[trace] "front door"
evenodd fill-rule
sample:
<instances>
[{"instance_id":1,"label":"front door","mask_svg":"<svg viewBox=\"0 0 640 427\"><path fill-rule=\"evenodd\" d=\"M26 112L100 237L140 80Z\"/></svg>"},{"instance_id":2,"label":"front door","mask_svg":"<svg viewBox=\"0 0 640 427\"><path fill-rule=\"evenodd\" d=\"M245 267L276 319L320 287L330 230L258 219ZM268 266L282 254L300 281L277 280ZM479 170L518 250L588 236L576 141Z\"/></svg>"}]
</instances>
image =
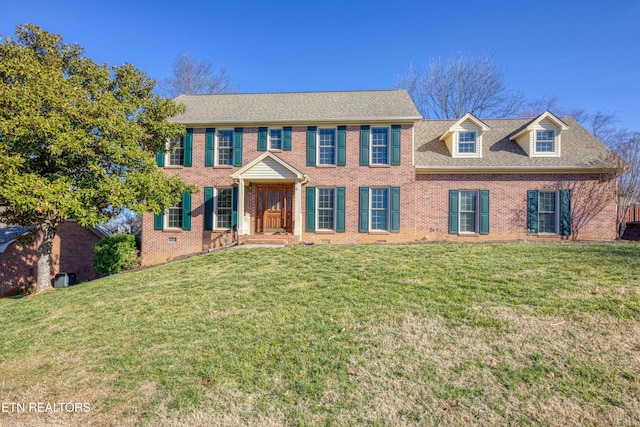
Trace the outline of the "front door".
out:
<instances>
[{"instance_id":1,"label":"front door","mask_svg":"<svg viewBox=\"0 0 640 427\"><path fill-rule=\"evenodd\" d=\"M256 224L256 232L261 233L265 233L292 232L292 190L291 186L258 186Z\"/></svg>"}]
</instances>

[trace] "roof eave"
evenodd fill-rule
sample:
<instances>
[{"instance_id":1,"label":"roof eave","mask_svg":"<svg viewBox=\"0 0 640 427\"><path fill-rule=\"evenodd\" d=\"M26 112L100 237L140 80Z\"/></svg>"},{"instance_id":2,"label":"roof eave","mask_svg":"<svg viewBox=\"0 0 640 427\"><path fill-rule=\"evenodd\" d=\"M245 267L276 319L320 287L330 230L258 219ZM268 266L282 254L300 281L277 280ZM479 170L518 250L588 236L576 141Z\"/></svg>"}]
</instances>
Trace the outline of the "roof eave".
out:
<instances>
[{"instance_id":1,"label":"roof eave","mask_svg":"<svg viewBox=\"0 0 640 427\"><path fill-rule=\"evenodd\" d=\"M436 166L416 165L415 169L417 174L423 174L427 173L434 174L472 174L495 173L518 173L522 174L539 173L612 173L616 172L616 168L596 167L581 167L559 166L476 166L472 167L464 166Z\"/></svg>"},{"instance_id":2,"label":"roof eave","mask_svg":"<svg viewBox=\"0 0 640 427\"><path fill-rule=\"evenodd\" d=\"M345 124L378 122L385 123L413 123L422 120L422 116L400 116L398 117L375 117L353 118L344 119L344 117L338 118L316 119L285 119L263 120L209 120L181 120L174 118L169 119L170 122L180 123L184 125L197 125L201 126L210 125L244 125L283 124L288 124L297 125L302 124L306 125L316 123L345 123Z\"/></svg>"}]
</instances>

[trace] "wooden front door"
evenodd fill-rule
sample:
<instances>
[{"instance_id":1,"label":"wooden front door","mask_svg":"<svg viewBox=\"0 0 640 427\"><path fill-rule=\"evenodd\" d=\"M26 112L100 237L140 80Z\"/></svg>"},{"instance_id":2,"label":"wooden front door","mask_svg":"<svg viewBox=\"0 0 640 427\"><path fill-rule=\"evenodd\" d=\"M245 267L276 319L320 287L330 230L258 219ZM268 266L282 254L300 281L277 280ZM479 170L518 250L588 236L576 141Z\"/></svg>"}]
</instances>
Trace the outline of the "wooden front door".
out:
<instances>
[{"instance_id":1,"label":"wooden front door","mask_svg":"<svg viewBox=\"0 0 640 427\"><path fill-rule=\"evenodd\" d=\"M259 186L257 197L256 230L257 233L263 233L292 232L292 194L293 190L291 186Z\"/></svg>"}]
</instances>

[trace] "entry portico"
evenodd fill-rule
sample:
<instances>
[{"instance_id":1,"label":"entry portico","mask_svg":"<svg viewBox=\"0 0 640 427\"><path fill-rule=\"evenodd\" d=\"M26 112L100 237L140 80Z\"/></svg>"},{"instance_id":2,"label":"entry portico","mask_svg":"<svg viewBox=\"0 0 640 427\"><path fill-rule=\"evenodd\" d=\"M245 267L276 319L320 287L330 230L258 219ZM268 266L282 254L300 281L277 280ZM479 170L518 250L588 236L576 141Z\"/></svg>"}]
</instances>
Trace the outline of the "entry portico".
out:
<instances>
[{"instance_id":1,"label":"entry portico","mask_svg":"<svg viewBox=\"0 0 640 427\"><path fill-rule=\"evenodd\" d=\"M238 235L265 234L280 232L292 234L298 238L302 238L302 185L308 182L308 177L273 153L268 151L258 157L230 177L238 184Z\"/></svg>"}]
</instances>

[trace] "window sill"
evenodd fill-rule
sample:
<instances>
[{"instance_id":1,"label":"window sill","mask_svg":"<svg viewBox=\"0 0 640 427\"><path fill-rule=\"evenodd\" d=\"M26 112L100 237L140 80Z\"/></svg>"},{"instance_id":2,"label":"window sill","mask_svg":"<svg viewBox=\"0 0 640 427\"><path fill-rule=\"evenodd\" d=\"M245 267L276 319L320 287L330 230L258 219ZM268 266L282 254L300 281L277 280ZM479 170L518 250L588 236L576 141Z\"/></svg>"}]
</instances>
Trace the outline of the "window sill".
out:
<instances>
[{"instance_id":1,"label":"window sill","mask_svg":"<svg viewBox=\"0 0 640 427\"><path fill-rule=\"evenodd\" d=\"M389 235L390 233L389 231L385 230L373 230L368 232L369 235Z\"/></svg>"},{"instance_id":2,"label":"window sill","mask_svg":"<svg viewBox=\"0 0 640 427\"><path fill-rule=\"evenodd\" d=\"M336 231L334 230L316 230L315 233L318 234L326 234L324 235L331 234L336 234Z\"/></svg>"},{"instance_id":3,"label":"window sill","mask_svg":"<svg viewBox=\"0 0 640 427\"><path fill-rule=\"evenodd\" d=\"M458 235L460 237L476 238L480 237L480 235L479 233L471 232L459 232Z\"/></svg>"},{"instance_id":4,"label":"window sill","mask_svg":"<svg viewBox=\"0 0 640 427\"><path fill-rule=\"evenodd\" d=\"M284 150L282 149L268 149L269 152L278 153L280 153Z\"/></svg>"},{"instance_id":5,"label":"window sill","mask_svg":"<svg viewBox=\"0 0 640 427\"><path fill-rule=\"evenodd\" d=\"M392 166L389 164L370 164L369 167L372 168L389 168Z\"/></svg>"},{"instance_id":6,"label":"window sill","mask_svg":"<svg viewBox=\"0 0 640 427\"><path fill-rule=\"evenodd\" d=\"M531 236L543 239L551 239L560 237L564 237L559 234L553 233L539 233L537 234L531 234Z\"/></svg>"},{"instance_id":7,"label":"window sill","mask_svg":"<svg viewBox=\"0 0 640 427\"><path fill-rule=\"evenodd\" d=\"M182 169L185 167L181 165L168 165L163 167L166 169Z\"/></svg>"},{"instance_id":8,"label":"window sill","mask_svg":"<svg viewBox=\"0 0 640 427\"><path fill-rule=\"evenodd\" d=\"M163 233L182 233L183 231L182 229L178 228L167 228L162 230Z\"/></svg>"},{"instance_id":9,"label":"window sill","mask_svg":"<svg viewBox=\"0 0 640 427\"><path fill-rule=\"evenodd\" d=\"M217 165L212 167L215 169L232 169L235 167L232 165Z\"/></svg>"},{"instance_id":10,"label":"window sill","mask_svg":"<svg viewBox=\"0 0 640 427\"><path fill-rule=\"evenodd\" d=\"M319 168L335 168L338 167L334 164L317 164L316 167Z\"/></svg>"}]
</instances>

